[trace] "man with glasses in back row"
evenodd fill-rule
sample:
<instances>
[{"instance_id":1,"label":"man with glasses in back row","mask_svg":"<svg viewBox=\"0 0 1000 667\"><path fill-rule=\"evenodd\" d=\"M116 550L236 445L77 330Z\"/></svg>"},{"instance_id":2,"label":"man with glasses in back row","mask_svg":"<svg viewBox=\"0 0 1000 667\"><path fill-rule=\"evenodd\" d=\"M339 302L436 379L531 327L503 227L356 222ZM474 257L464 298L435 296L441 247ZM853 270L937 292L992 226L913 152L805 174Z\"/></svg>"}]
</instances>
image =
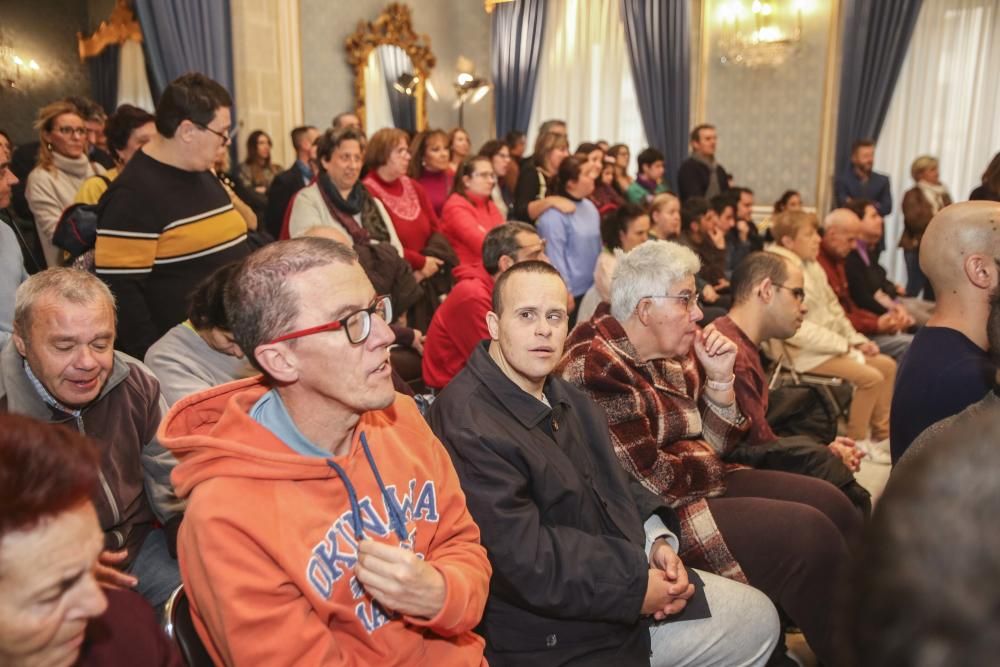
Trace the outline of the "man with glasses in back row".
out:
<instances>
[{"instance_id":1,"label":"man with glasses in back row","mask_svg":"<svg viewBox=\"0 0 1000 667\"><path fill-rule=\"evenodd\" d=\"M483 665L483 640L472 632L483 614L491 569L447 452L424 421L412 399L393 392L389 348L393 341L389 298L376 295L353 250L332 240L306 237L270 244L248 257L227 284L225 304L233 337L262 375L197 393L176 403L158 433L180 461L171 478L179 495L190 499L178 540L179 560L195 626L216 664L261 665L377 664L410 665Z\"/></svg>"},{"instance_id":2,"label":"man with glasses in back row","mask_svg":"<svg viewBox=\"0 0 1000 667\"><path fill-rule=\"evenodd\" d=\"M188 73L168 84L156 108L156 136L136 153L110 187L100 213L95 254L96 273L111 287L119 305L118 348L137 358L143 358L148 347L172 327L186 319L188 295L198 283L220 267L248 255L246 223L233 206L225 189L209 170L232 139L231 98L227 91L214 81L199 73Z\"/></svg>"}]
</instances>

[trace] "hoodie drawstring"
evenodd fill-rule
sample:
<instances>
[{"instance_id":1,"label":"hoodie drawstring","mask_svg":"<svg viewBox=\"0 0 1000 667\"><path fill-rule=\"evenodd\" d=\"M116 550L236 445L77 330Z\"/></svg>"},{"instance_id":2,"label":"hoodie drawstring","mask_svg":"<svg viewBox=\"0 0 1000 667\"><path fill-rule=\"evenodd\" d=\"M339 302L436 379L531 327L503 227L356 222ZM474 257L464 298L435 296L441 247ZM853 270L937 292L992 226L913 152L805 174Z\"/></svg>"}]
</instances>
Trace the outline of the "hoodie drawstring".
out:
<instances>
[{"instance_id":1,"label":"hoodie drawstring","mask_svg":"<svg viewBox=\"0 0 1000 667\"><path fill-rule=\"evenodd\" d=\"M388 512L390 525L400 540L404 541L408 539L405 516L391 497L385 486L368 445L365 433L363 431L360 436L361 445L381 491L384 502ZM351 507L351 522L355 538L360 541L364 536L359 504L356 491L353 484L341 466L331 459L326 459L326 463L330 468L334 469L344 484L348 494Z\"/></svg>"}]
</instances>

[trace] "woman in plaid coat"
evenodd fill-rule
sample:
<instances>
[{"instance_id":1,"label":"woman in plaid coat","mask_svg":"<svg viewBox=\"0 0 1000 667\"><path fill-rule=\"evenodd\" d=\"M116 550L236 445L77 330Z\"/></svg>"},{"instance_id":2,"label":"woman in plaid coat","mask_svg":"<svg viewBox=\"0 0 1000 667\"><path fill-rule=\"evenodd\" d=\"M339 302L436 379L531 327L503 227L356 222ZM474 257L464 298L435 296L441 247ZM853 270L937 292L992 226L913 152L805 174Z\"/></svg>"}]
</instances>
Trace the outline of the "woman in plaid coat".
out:
<instances>
[{"instance_id":1,"label":"woman in plaid coat","mask_svg":"<svg viewBox=\"0 0 1000 667\"><path fill-rule=\"evenodd\" d=\"M735 403L733 367L737 347L711 326L702 331L695 323L701 319L694 279L700 263L692 251L668 241L649 241L620 259L612 281L610 313L598 314L572 331L560 369L564 378L583 389L606 411L616 455L627 471L677 510L682 523L681 557L696 566L755 586L769 595L803 631L810 645L822 662L832 664L832 604L840 570L848 557L848 544L861 529L861 516L838 489L825 481L790 473L749 469L724 462L723 455L742 441L749 425Z\"/></svg>"}]
</instances>

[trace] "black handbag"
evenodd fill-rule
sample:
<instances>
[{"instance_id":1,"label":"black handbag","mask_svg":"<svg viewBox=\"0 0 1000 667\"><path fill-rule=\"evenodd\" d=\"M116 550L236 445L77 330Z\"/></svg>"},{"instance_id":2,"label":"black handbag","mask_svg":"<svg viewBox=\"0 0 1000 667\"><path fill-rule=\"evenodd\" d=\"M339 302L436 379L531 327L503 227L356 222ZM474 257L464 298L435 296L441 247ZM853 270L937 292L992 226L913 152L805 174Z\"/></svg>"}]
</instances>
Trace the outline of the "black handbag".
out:
<instances>
[{"instance_id":1,"label":"black handbag","mask_svg":"<svg viewBox=\"0 0 1000 667\"><path fill-rule=\"evenodd\" d=\"M68 253L71 260L94 248L96 244L98 216L101 204L107 189L96 204L89 204L77 203L66 208L60 216L53 234L53 243ZM110 181L105 175L97 175L109 185Z\"/></svg>"}]
</instances>

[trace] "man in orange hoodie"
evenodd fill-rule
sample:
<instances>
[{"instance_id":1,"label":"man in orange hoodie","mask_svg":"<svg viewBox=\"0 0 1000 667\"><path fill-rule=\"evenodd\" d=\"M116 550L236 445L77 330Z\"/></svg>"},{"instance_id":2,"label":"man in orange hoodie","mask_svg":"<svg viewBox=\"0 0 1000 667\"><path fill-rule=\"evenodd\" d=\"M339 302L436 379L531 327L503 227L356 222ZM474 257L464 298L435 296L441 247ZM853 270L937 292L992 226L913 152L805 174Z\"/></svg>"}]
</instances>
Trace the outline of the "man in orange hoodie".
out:
<instances>
[{"instance_id":1,"label":"man in orange hoodie","mask_svg":"<svg viewBox=\"0 0 1000 667\"><path fill-rule=\"evenodd\" d=\"M161 436L180 461L172 476L178 495L190 499L179 537L179 559L195 625L214 661L230 665L483 665L483 640L471 632L483 614L491 569L448 455L423 420L412 400L393 392L389 359L391 306L387 297L376 296L352 249L327 239L303 238L269 245L248 258L227 286L226 303L235 339L264 377L235 382L180 400L163 421Z\"/></svg>"}]
</instances>

